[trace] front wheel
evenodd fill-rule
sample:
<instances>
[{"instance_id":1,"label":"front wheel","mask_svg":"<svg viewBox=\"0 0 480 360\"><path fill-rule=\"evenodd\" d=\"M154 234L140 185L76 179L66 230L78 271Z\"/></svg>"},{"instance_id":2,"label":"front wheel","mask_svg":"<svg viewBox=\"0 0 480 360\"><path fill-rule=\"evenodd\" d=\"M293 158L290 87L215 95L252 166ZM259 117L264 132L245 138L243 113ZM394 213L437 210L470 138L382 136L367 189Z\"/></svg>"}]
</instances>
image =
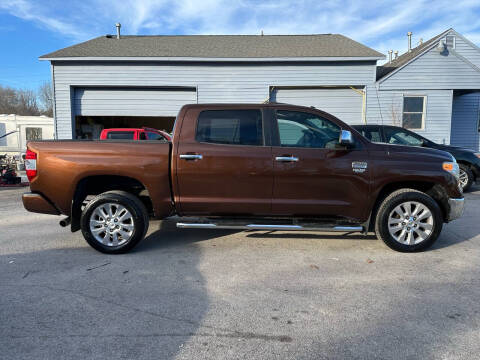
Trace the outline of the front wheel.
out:
<instances>
[{"instance_id":1,"label":"front wheel","mask_svg":"<svg viewBox=\"0 0 480 360\"><path fill-rule=\"evenodd\" d=\"M469 167L468 165L463 164L459 164L460 171L459 174L459 181L463 191L465 192L469 190L472 185L474 181L474 177L473 173Z\"/></svg>"},{"instance_id":2,"label":"front wheel","mask_svg":"<svg viewBox=\"0 0 480 360\"><path fill-rule=\"evenodd\" d=\"M81 215L81 227L83 235L88 244L100 252L112 254L125 253L132 249L138 242L142 240L147 231L149 222L147 210L141 201L133 195L123 191L108 191L97 196L87 204Z\"/></svg>"},{"instance_id":3,"label":"front wheel","mask_svg":"<svg viewBox=\"0 0 480 360\"><path fill-rule=\"evenodd\" d=\"M383 201L378 210L376 218L375 230L378 238L382 240L386 245L395 250L405 252L421 251L431 246L437 239L441 231L443 223L443 219L441 209L434 199L422 192L412 189L402 189L392 193Z\"/></svg>"}]
</instances>

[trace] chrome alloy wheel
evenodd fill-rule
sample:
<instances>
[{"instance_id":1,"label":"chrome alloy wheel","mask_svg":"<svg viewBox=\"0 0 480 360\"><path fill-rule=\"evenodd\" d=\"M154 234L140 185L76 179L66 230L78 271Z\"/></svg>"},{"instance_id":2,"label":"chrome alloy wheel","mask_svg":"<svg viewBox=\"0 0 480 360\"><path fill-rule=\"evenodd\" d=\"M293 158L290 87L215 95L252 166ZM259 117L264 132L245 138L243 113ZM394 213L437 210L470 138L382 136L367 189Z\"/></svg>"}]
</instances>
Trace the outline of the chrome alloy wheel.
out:
<instances>
[{"instance_id":1,"label":"chrome alloy wheel","mask_svg":"<svg viewBox=\"0 0 480 360\"><path fill-rule=\"evenodd\" d=\"M464 186L467 186L469 180L467 172L460 168L459 177L459 181L462 188L462 189L466 187Z\"/></svg>"},{"instance_id":2,"label":"chrome alloy wheel","mask_svg":"<svg viewBox=\"0 0 480 360\"><path fill-rule=\"evenodd\" d=\"M114 203L104 203L95 208L90 218L90 230L95 239L103 245L112 247L122 245L129 241L132 236L134 229L134 223L132 214L122 205Z\"/></svg>"},{"instance_id":3,"label":"chrome alloy wheel","mask_svg":"<svg viewBox=\"0 0 480 360\"><path fill-rule=\"evenodd\" d=\"M433 231L434 223L432 212L422 203L414 201L408 201L400 204L392 210L388 218L388 229L391 236L398 242L405 245L416 245L426 240L430 236Z\"/></svg>"}]
</instances>

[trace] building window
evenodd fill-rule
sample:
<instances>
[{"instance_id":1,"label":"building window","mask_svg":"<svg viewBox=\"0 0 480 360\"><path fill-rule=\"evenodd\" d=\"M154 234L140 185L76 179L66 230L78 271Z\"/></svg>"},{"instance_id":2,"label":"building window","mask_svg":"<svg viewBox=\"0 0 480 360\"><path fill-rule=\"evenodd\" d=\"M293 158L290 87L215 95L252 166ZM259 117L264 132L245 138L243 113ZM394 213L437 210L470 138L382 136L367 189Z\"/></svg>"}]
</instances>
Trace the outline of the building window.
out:
<instances>
[{"instance_id":1,"label":"building window","mask_svg":"<svg viewBox=\"0 0 480 360\"><path fill-rule=\"evenodd\" d=\"M424 129L425 109L425 96L404 96L403 107L403 111L402 126L407 129L418 130Z\"/></svg>"},{"instance_id":2,"label":"building window","mask_svg":"<svg viewBox=\"0 0 480 360\"><path fill-rule=\"evenodd\" d=\"M26 130L26 139L27 141L31 141L42 140L42 128L35 128L27 127Z\"/></svg>"},{"instance_id":3,"label":"building window","mask_svg":"<svg viewBox=\"0 0 480 360\"><path fill-rule=\"evenodd\" d=\"M445 40L445 44L446 44L448 49L455 49L455 36L453 35L447 35Z\"/></svg>"}]
</instances>

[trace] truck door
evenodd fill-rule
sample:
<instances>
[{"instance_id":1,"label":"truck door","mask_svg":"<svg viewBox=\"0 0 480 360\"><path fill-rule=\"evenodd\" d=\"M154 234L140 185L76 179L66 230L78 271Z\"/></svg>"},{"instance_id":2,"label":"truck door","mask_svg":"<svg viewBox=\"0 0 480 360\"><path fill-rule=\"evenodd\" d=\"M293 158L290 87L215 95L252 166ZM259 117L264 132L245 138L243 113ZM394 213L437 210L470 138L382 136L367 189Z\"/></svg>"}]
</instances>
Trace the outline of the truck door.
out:
<instances>
[{"instance_id":1,"label":"truck door","mask_svg":"<svg viewBox=\"0 0 480 360\"><path fill-rule=\"evenodd\" d=\"M368 154L366 150L362 150L362 143L359 139L355 139L355 148L347 148L339 144L340 126L333 120L315 113L277 109L272 115L273 126L272 155L274 166L274 183L272 205L272 212L277 215L346 218L363 221L367 218L366 205L369 192L369 179Z\"/></svg>"},{"instance_id":2,"label":"truck door","mask_svg":"<svg viewBox=\"0 0 480 360\"><path fill-rule=\"evenodd\" d=\"M185 215L270 215L273 180L273 169L271 147L265 136L263 116L261 108L227 109L206 110L192 109L187 111L182 126L178 148L174 153L176 164L176 176L178 187L178 196L176 200L179 204L181 213Z\"/></svg>"}]
</instances>

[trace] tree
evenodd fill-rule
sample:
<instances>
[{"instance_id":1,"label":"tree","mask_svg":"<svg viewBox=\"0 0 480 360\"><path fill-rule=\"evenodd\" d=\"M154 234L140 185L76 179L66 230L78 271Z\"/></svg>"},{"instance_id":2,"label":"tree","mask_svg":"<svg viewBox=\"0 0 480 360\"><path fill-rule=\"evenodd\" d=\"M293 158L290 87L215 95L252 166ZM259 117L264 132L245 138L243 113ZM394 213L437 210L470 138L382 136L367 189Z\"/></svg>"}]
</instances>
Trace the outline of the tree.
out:
<instances>
[{"instance_id":1,"label":"tree","mask_svg":"<svg viewBox=\"0 0 480 360\"><path fill-rule=\"evenodd\" d=\"M9 114L16 113L16 90L12 88L8 87L4 87L0 86L0 113L3 114Z\"/></svg>"},{"instance_id":2,"label":"tree","mask_svg":"<svg viewBox=\"0 0 480 360\"><path fill-rule=\"evenodd\" d=\"M51 117L53 117L53 90L52 86L50 82L45 81L39 88L38 91L38 98L40 102L40 106L41 112L44 115Z\"/></svg>"},{"instance_id":3,"label":"tree","mask_svg":"<svg viewBox=\"0 0 480 360\"><path fill-rule=\"evenodd\" d=\"M51 84L48 82L44 82L36 91L29 89L16 89L9 87L4 87L0 85L0 114L6 114L29 115L36 116L40 115L53 116L53 93Z\"/></svg>"},{"instance_id":4,"label":"tree","mask_svg":"<svg viewBox=\"0 0 480 360\"><path fill-rule=\"evenodd\" d=\"M26 89L24 90L17 90L17 115L40 115L36 93L32 90Z\"/></svg>"},{"instance_id":5,"label":"tree","mask_svg":"<svg viewBox=\"0 0 480 360\"><path fill-rule=\"evenodd\" d=\"M0 113L5 114L30 115L40 115L40 113L37 102L37 97L36 93L32 90L26 89L15 89L8 87L4 87L0 86Z\"/></svg>"}]
</instances>

